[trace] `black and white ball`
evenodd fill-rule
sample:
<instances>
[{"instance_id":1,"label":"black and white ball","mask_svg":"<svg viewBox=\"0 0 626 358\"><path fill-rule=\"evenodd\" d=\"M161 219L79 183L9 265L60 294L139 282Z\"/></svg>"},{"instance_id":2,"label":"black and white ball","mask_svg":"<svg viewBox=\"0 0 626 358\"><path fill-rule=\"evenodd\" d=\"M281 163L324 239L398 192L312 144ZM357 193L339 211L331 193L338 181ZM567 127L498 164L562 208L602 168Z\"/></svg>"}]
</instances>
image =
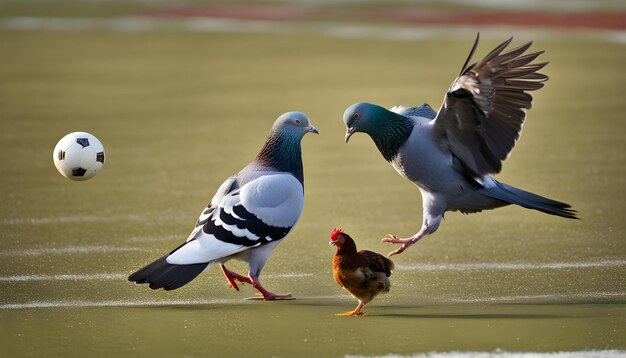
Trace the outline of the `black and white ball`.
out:
<instances>
[{"instance_id":1,"label":"black and white ball","mask_svg":"<svg viewBox=\"0 0 626 358\"><path fill-rule=\"evenodd\" d=\"M94 136L85 132L73 132L63 137L57 144L54 149L53 156L54 163L58 171L64 176L70 179L80 181L86 180L96 175L102 168L105 162L105 152L102 143Z\"/></svg>"}]
</instances>

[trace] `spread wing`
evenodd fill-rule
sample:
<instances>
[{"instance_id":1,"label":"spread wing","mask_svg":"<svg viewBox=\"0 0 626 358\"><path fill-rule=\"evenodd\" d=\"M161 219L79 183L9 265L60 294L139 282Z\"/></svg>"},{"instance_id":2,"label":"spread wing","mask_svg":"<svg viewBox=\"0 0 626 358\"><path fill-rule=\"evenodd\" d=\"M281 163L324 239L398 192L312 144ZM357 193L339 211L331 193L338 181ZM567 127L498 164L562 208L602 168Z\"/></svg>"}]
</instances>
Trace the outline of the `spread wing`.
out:
<instances>
[{"instance_id":1,"label":"spread wing","mask_svg":"<svg viewBox=\"0 0 626 358\"><path fill-rule=\"evenodd\" d=\"M367 250L362 250L358 252L364 259L367 263L367 267L371 269L372 271L385 273L388 277L391 275L394 265L392 261L386 257L375 252Z\"/></svg>"},{"instance_id":2,"label":"spread wing","mask_svg":"<svg viewBox=\"0 0 626 358\"><path fill-rule=\"evenodd\" d=\"M281 173L261 176L239 187L235 176L229 178L220 188L200 217L186 244L171 253L167 258L168 263L181 265L185 264L204 263L235 254L242 251L282 239L289 233L298 220L303 210L303 186L293 175Z\"/></svg>"},{"instance_id":3,"label":"spread wing","mask_svg":"<svg viewBox=\"0 0 626 358\"><path fill-rule=\"evenodd\" d=\"M443 104L435 119L435 134L443 143L447 143L452 153L461 160L474 176L497 173L502 169L502 161L507 158L520 134L526 115L525 110L531 107L532 97L528 92L542 88L548 76L537 72L545 66L548 62L532 63L543 51L523 54L531 45L532 41L503 54L512 38L502 43L479 61L467 66L477 46L479 38L478 36L459 76L452 83L446 94Z\"/></svg>"}]
</instances>

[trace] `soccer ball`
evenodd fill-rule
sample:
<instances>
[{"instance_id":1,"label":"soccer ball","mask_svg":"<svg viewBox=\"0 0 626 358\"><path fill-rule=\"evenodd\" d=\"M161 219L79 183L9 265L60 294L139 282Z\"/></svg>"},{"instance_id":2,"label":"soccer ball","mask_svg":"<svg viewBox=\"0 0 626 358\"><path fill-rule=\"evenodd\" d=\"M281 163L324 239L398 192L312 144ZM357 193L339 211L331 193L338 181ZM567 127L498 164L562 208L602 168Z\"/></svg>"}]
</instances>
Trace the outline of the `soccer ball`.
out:
<instances>
[{"instance_id":1,"label":"soccer ball","mask_svg":"<svg viewBox=\"0 0 626 358\"><path fill-rule=\"evenodd\" d=\"M102 143L94 136L85 132L73 132L63 137L56 145L53 152L53 158L55 166L62 175L70 179L80 181L86 180L96 175L103 167L105 160L105 152Z\"/></svg>"}]
</instances>

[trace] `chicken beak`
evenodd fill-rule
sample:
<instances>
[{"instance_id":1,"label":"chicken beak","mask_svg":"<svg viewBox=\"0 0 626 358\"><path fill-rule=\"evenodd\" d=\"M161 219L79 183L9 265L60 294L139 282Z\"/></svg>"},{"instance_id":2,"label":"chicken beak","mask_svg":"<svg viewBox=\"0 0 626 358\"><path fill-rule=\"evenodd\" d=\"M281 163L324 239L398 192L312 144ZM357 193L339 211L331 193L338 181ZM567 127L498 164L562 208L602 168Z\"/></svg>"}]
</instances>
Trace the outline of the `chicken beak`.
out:
<instances>
[{"instance_id":1,"label":"chicken beak","mask_svg":"<svg viewBox=\"0 0 626 358\"><path fill-rule=\"evenodd\" d=\"M349 128L346 130L345 141L347 143L354 132L354 128L352 127L353 128Z\"/></svg>"},{"instance_id":2,"label":"chicken beak","mask_svg":"<svg viewBox=\"0 0 626 358\"><path fill-rule=\"evenodd\" d=\"M332 246L336 246L336 242L334 241L329 241L329 245Z\"/></svg>"}]
</instances>

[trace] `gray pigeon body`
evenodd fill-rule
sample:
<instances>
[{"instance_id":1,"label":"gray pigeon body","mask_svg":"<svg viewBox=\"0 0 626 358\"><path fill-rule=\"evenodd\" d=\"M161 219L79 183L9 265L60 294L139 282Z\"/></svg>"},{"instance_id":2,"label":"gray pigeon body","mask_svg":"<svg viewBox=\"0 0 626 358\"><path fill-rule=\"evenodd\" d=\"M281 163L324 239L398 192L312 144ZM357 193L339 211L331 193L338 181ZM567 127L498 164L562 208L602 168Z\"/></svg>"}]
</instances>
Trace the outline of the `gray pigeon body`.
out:
<instances>
[{"instance_id":1,"label":"gray pigeon body","mask_svg":"<svg viewBox=\"0 0 626 358\"><path fill-rule=\"evenodd\" d=\"M319 133L302 112L290 112L282 115L275 122L263 147L253 162L224 182L201 214L186 242L171 252L131 275L128 279L139 284L146 283L153 289L173 290L188 283L214 263L218 263L231 286L238 290L237 281L252 284L261 294L263 299L274 299L290 297L290 295L278 295L263 289L258 278L273 249L286 237L296 224L303 210L304 202L304 179L301 152L301 140L305 134L310 132ZM234 258L249 262L249 273L245 276L229 271L223 264Z\"/></svg>"},{"instance_id":2,"label":"gray pigeon body","mask_svg":"<svg viewBox=\"0 0 626 358\"><path fill-rule=\"evenodd\" d=\"M531 43L526 44L508 52L502 53L512 39L505 41L476 63L467 66L478 44L478 36L460 74L447 91L439 112L435 112L426 104L414 108L397 106L389 110L371 103L357 103L346 109L343 120L347 127L346 143L355 132L364 132L370 136L383 156L404 177L416 184L421 192L423 203L423 224L419 232L409 238L403 239L390 235L382 241L401 245L392 255L400 253L426 235L431 234L437 230L446 211L459 211L465 213L473 213L513 204L567 218L576 218L576 213L568 204L549 199L499 182L489 175L498 173L518 138L526 115L525 111L531 107L532 97L528 92L541 88L548 77L537 72L548 63L532 63L542 52L525 54Z\"/></svg>"}]
</instances>

